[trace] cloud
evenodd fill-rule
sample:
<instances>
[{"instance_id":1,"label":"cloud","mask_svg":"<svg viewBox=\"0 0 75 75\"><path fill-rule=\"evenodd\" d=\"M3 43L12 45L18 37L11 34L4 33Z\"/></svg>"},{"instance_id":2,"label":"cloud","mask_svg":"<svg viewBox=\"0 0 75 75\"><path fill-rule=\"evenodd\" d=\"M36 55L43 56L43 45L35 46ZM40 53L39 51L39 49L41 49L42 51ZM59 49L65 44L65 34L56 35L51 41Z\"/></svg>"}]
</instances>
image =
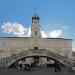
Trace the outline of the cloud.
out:
<instances>
[{"instance_id":1,"label":"cloud","mask_svg":"<svg viewBox=\"0 0 75 75\"><path fill-rule=\"evenodd\" d=\"M31 33L31 28L25 28L26 30L26 34L19 36L22 37L30 37Z\"/></svg>"},{"instance_id":2,"label":"cloud","mask_svg":"<svg viewBox=\"0 0 75 75\"><path fill-rule=\"evenodd\" d=\"M23 27L23 25L16 22L15 23L11 23L11 22L4 23L2 25L1 28L3 30L4 33L12 34L14 35L20 37L20 36L28 35L29 36L30 33L29 31L27 31L27 28ZM29 30L29 29L28 30Z\"/></svg>"},{"instance_id":3,"label":"cloud","mask_svg":"<svg viewBox=\"0 0 75 75\"><path fill-rule=\"evenodd\" d=\"M58 30L54 30L50 32L49 33L50 37L55 38L59 37L62 33L62 30L60 29L56 29Z\"/></svg>"},{"instance_id":4,"label":"cloud","mask_svg":"<svg viewBox=\"0 0 75 75\"><path fill-rule=\"evenodd\" d=\"M42 37L45 38L47 37L46 33L43 31L41 31Z\"/></svg>"}]
</instances>

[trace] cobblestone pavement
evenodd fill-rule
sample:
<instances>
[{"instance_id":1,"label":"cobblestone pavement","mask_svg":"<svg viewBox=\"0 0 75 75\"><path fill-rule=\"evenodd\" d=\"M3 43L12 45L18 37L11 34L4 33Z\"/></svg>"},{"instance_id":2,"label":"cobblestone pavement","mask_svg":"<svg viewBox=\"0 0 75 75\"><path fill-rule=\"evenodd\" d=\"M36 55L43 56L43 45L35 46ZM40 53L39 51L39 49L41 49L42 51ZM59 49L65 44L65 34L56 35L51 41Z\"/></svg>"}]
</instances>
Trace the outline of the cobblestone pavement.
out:
<instances>
[{"instance_id":1,"label":"cobblestone pavement","mask_svg":"<svg viewBox=\"0 0 75 75\"><path fill-rule=\"evenodd\" d=\"M75 72L70 72L66 69L62 69L62 71L60 72L56 72L55 73L54 68L44 68L42 69L36 69L32 71L27 72L29 71L27 71L15 69L0 69L0 75L75 75Z\"/></svg>"}]
</instances>

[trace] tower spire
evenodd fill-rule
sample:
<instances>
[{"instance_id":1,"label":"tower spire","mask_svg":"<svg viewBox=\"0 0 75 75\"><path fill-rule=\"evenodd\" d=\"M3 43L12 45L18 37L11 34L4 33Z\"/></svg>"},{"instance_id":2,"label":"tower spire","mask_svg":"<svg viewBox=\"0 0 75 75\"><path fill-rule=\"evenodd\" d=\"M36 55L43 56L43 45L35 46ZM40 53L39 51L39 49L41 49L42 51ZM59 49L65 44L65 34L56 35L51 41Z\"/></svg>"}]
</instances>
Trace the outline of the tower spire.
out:
<instances>
[{"instance_id":1,"label":"tower spire","mask_svg":"<svg viewBox=\"0 0 75 75\"><path fill-rule=\"evenodd\" d=\"M34 15L32 16L38 16L36 7L34 10Z\"/></svg>"},{"instance_id":2,"label":"tower spire","mask_svg":"<svg viewBox=\"0 0 75 75\"><path fill-rule=\"evenodd\" d=\"M35 7L34 11L35 9L34 14L36 15L37 14L36 9Z\"/></svg>"}]
</instances>

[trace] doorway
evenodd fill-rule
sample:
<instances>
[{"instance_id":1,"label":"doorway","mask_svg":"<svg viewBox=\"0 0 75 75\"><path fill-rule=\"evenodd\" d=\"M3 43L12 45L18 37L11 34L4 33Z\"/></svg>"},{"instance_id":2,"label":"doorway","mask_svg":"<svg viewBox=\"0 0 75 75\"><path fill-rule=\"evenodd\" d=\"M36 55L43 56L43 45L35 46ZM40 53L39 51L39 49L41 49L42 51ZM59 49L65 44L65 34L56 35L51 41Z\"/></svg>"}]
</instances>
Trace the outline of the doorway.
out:
<instances>
[{"instance_id":1,"label":"doorway","mask_svg":"<svg viewBox=\"0 0 75 75\"><path fill-rule=\"evenodd\" d=\"M38 66L39 62L39 57L38 56L34 56L34 65L35 67Z\"/></svg>"}]
</instances>

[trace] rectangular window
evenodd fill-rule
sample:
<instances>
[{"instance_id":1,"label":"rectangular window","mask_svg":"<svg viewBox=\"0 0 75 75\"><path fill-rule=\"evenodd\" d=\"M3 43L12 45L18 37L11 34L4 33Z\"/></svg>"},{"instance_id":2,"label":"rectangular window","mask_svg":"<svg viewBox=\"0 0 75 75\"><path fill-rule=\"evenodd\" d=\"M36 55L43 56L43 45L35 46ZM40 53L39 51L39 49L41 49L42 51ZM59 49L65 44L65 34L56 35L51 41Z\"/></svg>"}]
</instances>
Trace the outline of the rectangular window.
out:
<instances>
[{"instance_id":1,"label":"rectangular window","mask_svg":"<svg viewBox=\"0 0 75 75\"><path fill-rule=\"evenodd\" d=\"M35 31L35 35L37 36L37 31Z\"/></svg>"}]
</instances>

